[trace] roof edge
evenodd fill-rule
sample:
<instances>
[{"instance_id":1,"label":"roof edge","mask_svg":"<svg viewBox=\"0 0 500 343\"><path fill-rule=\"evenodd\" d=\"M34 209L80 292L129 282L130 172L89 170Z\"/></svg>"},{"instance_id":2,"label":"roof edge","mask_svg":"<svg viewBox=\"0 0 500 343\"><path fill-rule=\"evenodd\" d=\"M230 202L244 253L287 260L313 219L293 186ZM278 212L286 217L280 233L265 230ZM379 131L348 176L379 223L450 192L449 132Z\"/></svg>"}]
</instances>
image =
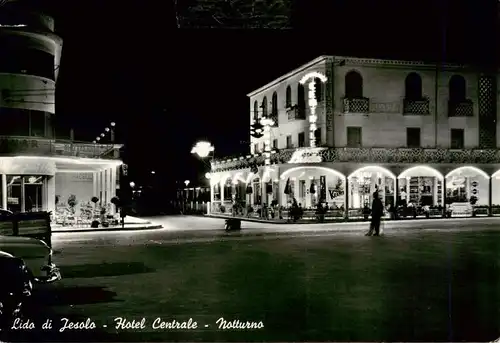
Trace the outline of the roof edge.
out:
<instances>
[{"instance_id":1,"label":"roof edge","mask_svg":"<svg viewBox=\"0 0 500 343\"><path fill-rule=\"evenodd\" d=\"M413 66L427 68L435 68L437 63L432 63L414 60L386 59L364 57L335 56L330 55L322 55L279 77L259 88L247 94L247 97L252 97L268 89L305 70L329 58L333 59L334 63L344 62L347 64L353 64L387 66L399 66L403 67L406 66L410 67ZM452 68L470 68L471 66L460 64L438 63L440 67L447 69Z\"/></svg>"},{"instance_id":2,"label":"roof edge","mask_svg":"<svg viewBox=\"0 0 500 343\"><path fill-rule=\"evenodd\" d=\"M322 55L313 60L308 62L280 77L275 79L263 86L247 94L248 98L258 94L275 85L280 83L285 80L299 73L304 70L309 68L316 64L334 56Z\"/></svg>"}]
</instances>

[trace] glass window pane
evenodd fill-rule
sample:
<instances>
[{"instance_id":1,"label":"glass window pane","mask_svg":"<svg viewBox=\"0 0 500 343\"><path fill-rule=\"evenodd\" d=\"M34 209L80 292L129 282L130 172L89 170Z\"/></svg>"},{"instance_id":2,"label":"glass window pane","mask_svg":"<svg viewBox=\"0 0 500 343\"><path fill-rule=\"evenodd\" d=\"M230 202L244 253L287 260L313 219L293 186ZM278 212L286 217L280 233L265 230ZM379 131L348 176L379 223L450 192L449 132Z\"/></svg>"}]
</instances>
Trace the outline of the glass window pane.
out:
<instances>
[{"instance_id":1,"label":"glass window pane","mask_svg":"<svg viewBox=\"0 0 500 343\"><path fill-rule=\"evenodd\" d=\"M42 211L42 192L43 176L24 176L25 192L25 197L24 201L25 205L25 212L35 212Z\"/></svg>"},{"instance_id":2,"label":"glass window pane","mask_svg":"<svg viewBox=\"0 0 500 343\"><path fill-rule=\"evenodd\" d=\"M21 212L21 177L17 176L7 175L7 209L15 213L17 212Z\"/></svg>"}]
</instances>

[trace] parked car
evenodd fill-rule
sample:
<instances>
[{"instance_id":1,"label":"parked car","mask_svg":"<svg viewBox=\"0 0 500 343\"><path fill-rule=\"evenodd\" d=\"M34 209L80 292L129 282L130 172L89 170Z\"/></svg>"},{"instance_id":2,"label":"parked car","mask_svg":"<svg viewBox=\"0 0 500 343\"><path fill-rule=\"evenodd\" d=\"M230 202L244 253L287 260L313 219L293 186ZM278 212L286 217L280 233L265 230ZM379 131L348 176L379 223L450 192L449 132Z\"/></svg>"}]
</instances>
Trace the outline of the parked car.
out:
<instances>
[{"instance_id":1,"label":"parked car","mask_svg":"<svg viewBox=\"0 0 500 343\"><path fill-rule=\"evenodd\" d=\"M8 217L13 215L14 214L13 212L9 210L3 209L0 208L0 217Z\"/></svg>"},{"instance_id":2,"label":"parked car","mask_svg":"<svg viewBox=\"0 0 500 343\"><path fill-rule=\"evenodd\" d=\"M61 279L61 274L59 270L52 260L53 251L45 242L35 238L16 236L12 236L0 235L0 250L13 256L24 260L34 284L41 283L51 283Z\"/></svg>"},{"instance_id":3,"label":"parked car","mask_svg":"<svg viewBox=\"0 0 500 343\"><path fill-rule=\"evenodd\" d=\"M25 305L32 293L33 285L29 271L23 260L5 252L0 251L0 272L2 276L2 281L0 284L0 329L9 327L15 318L19 317L22 312L23 305Z\"/></svg>"}]
</instances>

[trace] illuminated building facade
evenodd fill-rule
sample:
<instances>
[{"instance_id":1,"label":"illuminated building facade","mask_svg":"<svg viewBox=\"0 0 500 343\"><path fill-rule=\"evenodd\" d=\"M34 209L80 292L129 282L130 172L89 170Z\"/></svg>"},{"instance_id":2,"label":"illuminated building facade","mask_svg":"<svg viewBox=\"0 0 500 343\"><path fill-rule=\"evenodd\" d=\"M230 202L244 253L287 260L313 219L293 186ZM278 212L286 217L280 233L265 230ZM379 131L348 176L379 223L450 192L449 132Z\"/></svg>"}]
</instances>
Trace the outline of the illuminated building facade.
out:
<instances>
[{"instance_id":1,"label":"illuminated building facade","mask_svg":"<svg viewBox=\"0 0 500 343\"><path fill-rule=\"evenodd\" d=\"M250 125L259 121L264 127L262 138L251 138L250 155L212 162L211 176L211 213L257 213L262 204L289 207L293 198L305 208L315 208L319 202L328 206L333 219L361 217L365 205L371 206L372 194L377 190L387 208L391 206L417 209L409 216L476 215L494 215L500 212L500 160L497 112L498 102L497 89L498 77L470 66L446 64L437 65L414 61L386 60L332 56L322 56L250 93ZM272 119L270 126L263 119Z\"/></svg>"},{"instance_id":2,"label":"illuminated building facade","mask_svg":"<svg viewBox=\"0 0 500 343\"><path fill-rule=\"evenodd\" d=\"M77 142L72 139L64 141L56 139L54 123L55 113L55 92L62 50L62 39L54 33L54 22L52 18L32 8L27 8L27 2L19 1L2 1L0 8L0 97L0 173L1 177L0 198L0 206L14 212L37 211L49 211L56 212L57 207L69 207L73 218L78 216L80 206L89 201L93 196L97 196L103 204L107 204L116 193L117 169L121 164L118 151L121 146L116 144L97 144Z\"/></svg>"}]
</instances>

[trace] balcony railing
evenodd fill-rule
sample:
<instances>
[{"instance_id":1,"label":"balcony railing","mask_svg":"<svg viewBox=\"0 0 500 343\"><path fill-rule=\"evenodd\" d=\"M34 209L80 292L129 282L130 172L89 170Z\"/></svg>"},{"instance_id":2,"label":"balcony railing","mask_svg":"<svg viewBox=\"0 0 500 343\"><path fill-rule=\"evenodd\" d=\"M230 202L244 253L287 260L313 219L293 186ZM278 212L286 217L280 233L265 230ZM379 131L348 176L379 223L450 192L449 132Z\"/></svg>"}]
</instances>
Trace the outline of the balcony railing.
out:
<instances>
[{"instance_id":1,"label":"balcony railing","mask_svg":"<svg viewBox=\"0 0 500 343\"><path fill-rule=\"evenodd\" d=\"M279 126L278 117L278 113L271 113L269 117L272 121L273 119L273 127L277 127Z\"/></svg>"},{"instance_id":2,"label":"balcony railing","mask_svg":"<svg viewBox=\"0 0 500 343\"><path fill-rule=\"evenodd\" d=\"M404 99L403 102L403 114L406 115L429 115L430 113L429 99L420 99L416 100L408 99Z\"/></svg>"},{"instance_id":3,"label":"balcony railing","mask_svg":"<svg viewBox=\"0 0 500 343\"><path fill-rule=\"evenodd\" d=\"M450 100L449 102L448 100L448 116L451 117L466 117L473 116L473 102L470 100L459 101L459 102Z\"/></svg>"},{"instance_id":4,"label":"balcony railing","mask_svg":"<svg viewBox=\"0 0 500 343\"><path fill-rule=\"evenodd\" d=\"M346 113L369 113L369 99L367 98L344 98L343 101L343 112Z\"/></svg>"},{"instance_id":5,"label":"balcony railing","mask_svg":"<svg viewBox=\"0 0 500 343\"><path fill-rule=\"evenodd\" d=\"M296 105L292 107L287 109L287 113L288 119L289 121L300 120L304 120L306 119L305 110L304 108L300 108Z\"/></svg>"},{"instance_id":6,"label":"balcony railing","mask_svg":"<svg viewBox=\"0 0 500 343\"><path fill-rule=\"evenodd\" d=\"M49 139L34 137L24 137L0 136L0 156L7 156L31 155L40 156L59 156L72 157L95 158L119 159L119 154L120 144L95 144L91 143Z\"/></svg>"},{"instance_id":7,"label":"balcony railing","mask_svg":"<svg viewBox=\"0 0 500 343\"><path fill-rule=\"evenodd\" d=\"M465 164L479 164L500 163L500 149L464 149L460 150L450 149L404 148L315 148L316 150L311 152L311 148L298 148L294 149L285 149L271 154L271 164L278 164L290 163L294 155L294 162L301 159L296 155L303 155L304 163L308 163L307 158L312 154L316 156L313 160L316 164L320 161L327 162L378 163L392 163L396 164L413 163L425 164L442 163ZM248 155L235 158L212 162L212 171L215 172L227 170L234 170L248 168L254 168L257 166L264 165L265 159L263 155L252 156Z\"/></svg>"}]
</instances>

